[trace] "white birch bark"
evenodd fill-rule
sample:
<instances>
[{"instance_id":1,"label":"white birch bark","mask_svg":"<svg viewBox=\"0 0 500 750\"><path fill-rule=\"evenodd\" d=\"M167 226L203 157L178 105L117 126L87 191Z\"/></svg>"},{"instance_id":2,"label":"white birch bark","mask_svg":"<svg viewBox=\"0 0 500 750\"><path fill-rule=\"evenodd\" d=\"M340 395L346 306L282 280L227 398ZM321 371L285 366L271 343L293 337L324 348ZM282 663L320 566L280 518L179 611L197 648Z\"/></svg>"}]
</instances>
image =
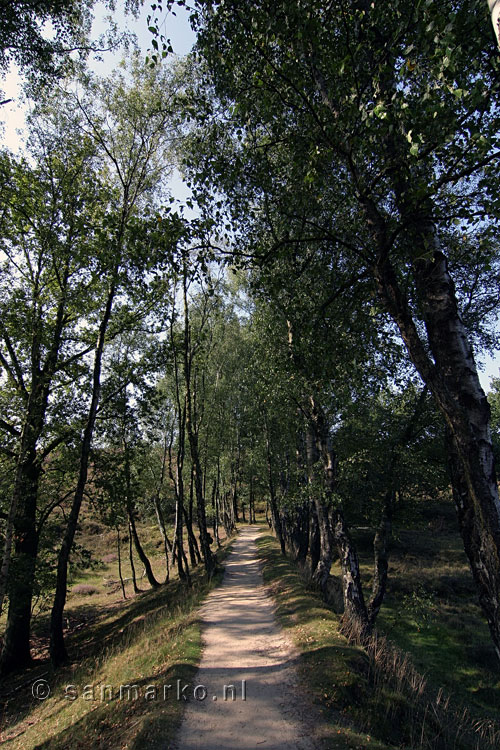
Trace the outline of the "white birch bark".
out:
<instances>
[{"instance_id":1,"label":"white birch bark","mask_svg":"<svg viewBox=\"0 0 500 750\"><path fill-rule=\"evenodd\" d=\"M500 0L488 0L488 4L491 16L491 20L494 28L499 48L500 50Z\"/></svg>"}]
</instances>

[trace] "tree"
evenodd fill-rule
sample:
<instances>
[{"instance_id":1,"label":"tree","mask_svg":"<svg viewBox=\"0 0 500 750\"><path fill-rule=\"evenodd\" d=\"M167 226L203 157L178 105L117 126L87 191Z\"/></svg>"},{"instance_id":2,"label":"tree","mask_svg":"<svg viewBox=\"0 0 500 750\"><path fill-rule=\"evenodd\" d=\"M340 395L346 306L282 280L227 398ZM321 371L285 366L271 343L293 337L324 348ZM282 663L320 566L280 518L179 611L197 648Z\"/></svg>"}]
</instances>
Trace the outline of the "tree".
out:
<instances>
[{"instance_id":1,"label":"tree","mask_svg":"<svg viewBox=\"0 0 500 750\"><path fill-rule=\"evenodd\" d=\"M342 248L346 264L360 264L370 279L379 301L396 325L417 371L433 396L448 430L448 452L460 530L495 646L500 657L500 510L489 430L489 408L481 387L450 266L446 244L456 221L455 235L477 232L477 217L496 220L498 213L498 56L492 57L485 5L475 0L441 4L373 4L360 2L304 5L294 2L245 4L236 2L213 4L198 3L194 21L199 32L197 50L220 102L212 131L219 136L219 151L191 168L200 185L210 176L238 219L245 208L252 218L265 185L300 193L303 206L323 204L325 219L309 228L319 236L327 234L333 247ZM295 252L297 245L293 225L277 239L276 246ZM231 167L223 160L225 143L239 144ZM221 117L225 117L227 137L223 133Z\"/></svg>"},{"instance_id":2,"label":"tree","mask_svg":"<svg viewBox=\"0 0 500 750\"><path fill-rule=\"evenodd\" d=\"M146 447L141 435L137 402L140 397L140 392L145 389L145 382L148 372L146 342L129 333L114 342L113 353L106 366L111 372L107 379L107 390L111 392L110 398L99 414L106 427L101 430L101 440L106 439L106 447L98 451L99 483L116 509L122 507L128 520L129 530L137 553L144 567L148 581L153 588L157 588L159 584L155 577L149 560L140 541L137 526L138 513L137 502L143 491L142 475L145 470Z\"/></svg>"},{"instance_id":3,"label":"tree","mask_svg":"<svg viewBox=\"0 0 500 750\"><path fill-rule=\"evenodd\" d=\"M92 375L92 393L82 440L79 475L66 531L59 555L56 590L51 618L51 661L57 666L68 659L63 636L63 614L66 597L67 567L88 475L89 459L101 389L102 360L108 331L113 321L113 310L117 294L128 295L132 303L150 287L152 294L145 305L141 297L140 308L118 310L118 326L121 318L139 320L146 316L164 290L154 276L169 266L179 231L178 220L158 217L147 218L148 205L157 207L161 182L170 165L169 145L171 136L169 128L171 113L168 103L172 93L172 77L162 71L142 70L136 57L130 64L131 83L127 84L124 74L114 74L111 80L88 82L83 100L76 98L76 104L81 115L80 129L94 142L103 162L103 169L111 173L111 189L115 204L107 219L102 239L106 243L107 263L105 270L107 293L99 324ZM141 222L140 210L146 213L146 221ZM161 228L146 231L151 223Z\"/></svg>"},{"instance_id":4,"label":"tree","mask_svg":"<svg viewBox=\"0 0 500 750\"><path fill-rule=\"evenodd\" d=\"M8 414L12 421L4 421L3 427L15 440L16 469L8 515L3 558L1 588L3 597L8 580L9 612L1 664L4 671L29 662L29 629L34 570L39 540L37 525L37 498L41 470L50 453L68 437L67 427L57 419L57 391L81 376L81 359L93 348L79 328L83 309L91 316L102 289L94 276L94 223L98 218L103 201L101 186L93 168L93 155L87 140L67 141L65 151L59 151L57 140L48 133L34 144L35 168L3 155L4 192L1 284L2 288L2 312L0 361L12 395ZM10 563L13 535L16 553L11 567Z\"/></svg>"},{"instance_id":5,"label":"tree","mask_svg":"<svg viewBox=\"0 0 500 750\"><path fill-rule=\"evenodd\" d=\"M191 324L188 297L188 278L187 259L183 258L182 285L184 328L183 353L183 370L185 390L186 426L194 475L194 480L196 493L198 525L203 558L207 575L210 580L216 569L216 560L210 548L211 541L207 529L203 474L199 448L199 433L204 411L204 394L199 392L197 385L197 373L194 367L196 354L205 333L204 329L209 312L208 300L205 296L202 305L201 318L197 334L197 340L193 342L193 333ZM200 382L204 382L204 373L202 373Z\"/></svg>"},{"instance_id":6,"label":"tree","mask_svg":"<svg viewBox=\"0 0 500 750\"><path fill-rule=\"evenodd\" d=\"M19 0L11 2L4 0L1 5L2 23L0 34L0 74L4 76L11 62L17 64L23 73L38 85L56 77L62 77L74 63L72 53L78 52L81 57L86 57L90 51L102 51L102 43L93 43L89 39L93 17L92 12L95 0L85 0L81 2L70 0ZM127 12L137 13L142 0L127 0L126 7ZM113 8L113 2L106 2L107 7ZM54 34L49 33L50 26Z\"/></svg>"}]
</instances>

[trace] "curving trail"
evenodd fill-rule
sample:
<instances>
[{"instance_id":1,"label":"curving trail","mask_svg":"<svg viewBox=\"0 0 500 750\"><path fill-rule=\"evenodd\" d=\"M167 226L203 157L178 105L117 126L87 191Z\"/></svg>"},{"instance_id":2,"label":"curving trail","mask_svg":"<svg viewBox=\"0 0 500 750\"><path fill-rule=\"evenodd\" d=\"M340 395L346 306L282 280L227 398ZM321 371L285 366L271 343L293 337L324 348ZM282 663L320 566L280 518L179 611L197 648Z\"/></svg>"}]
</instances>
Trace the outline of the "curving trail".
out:
<instances>
[{"instance_id":1,"label":"curving trail","mask_svg":"<svg viewBox=\"0 0 500 750\"><path fill-rule=\"evenodd\" d=\"M296 688L297 681L294 663L295 652L275 620L272 602L264 588L254 540L259 534L258 526L242 528L227 562L222 585L210 593L200 611L203 627L204 651L195 682L184 691L189 698L175 747L179 750L314 750L317 746L310 735L310 720L307 696L300 697ZM224 686L234 685L234 701L232 688L227 687L224 701Z\"/></svg>"}]
</instances>

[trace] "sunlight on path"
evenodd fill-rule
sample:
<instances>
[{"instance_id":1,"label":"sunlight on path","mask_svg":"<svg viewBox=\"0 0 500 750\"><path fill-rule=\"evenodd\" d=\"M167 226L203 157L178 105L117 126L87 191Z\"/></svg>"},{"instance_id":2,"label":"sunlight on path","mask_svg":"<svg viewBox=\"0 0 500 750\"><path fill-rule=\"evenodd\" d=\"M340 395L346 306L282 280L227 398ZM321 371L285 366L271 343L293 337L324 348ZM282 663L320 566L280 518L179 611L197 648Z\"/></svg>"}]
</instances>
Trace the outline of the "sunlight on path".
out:
<instances>
[{"instance_id":1,"label":"sunlight on path","mask_svg":"<svg viewBox=\"0 0 500 750\"><path fill-rule=\"evenodd\" d=\"M264 589L254 541L259 532L258 527L245 527L239 534L227 563L222 585L210 594L200 612L203 624L204 652L194 684L184 690L189 699L175 747L179 750L253 750L259 748L278 750L313 750L316 746L310 737L305 718L307 700L303 705L295 690L296 680L293 650L275 621L272 602Z\"/></svg>"}]
</instances>

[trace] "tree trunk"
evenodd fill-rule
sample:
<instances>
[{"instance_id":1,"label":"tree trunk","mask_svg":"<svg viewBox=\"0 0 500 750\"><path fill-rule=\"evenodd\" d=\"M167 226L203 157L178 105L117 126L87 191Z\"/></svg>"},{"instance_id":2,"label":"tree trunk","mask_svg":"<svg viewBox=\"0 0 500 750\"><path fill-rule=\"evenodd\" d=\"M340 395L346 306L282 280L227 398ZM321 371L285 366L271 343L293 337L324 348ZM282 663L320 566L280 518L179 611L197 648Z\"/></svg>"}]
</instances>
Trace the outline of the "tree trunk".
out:
<instances>
[{"instance_id":1,"label":"tree trunk","mask_svg":"<svg viewBox=\"0 0 500 750\"><path fill-rule=\"evenodd\" d=\"M298 563L305 563L307 557L309 546L310 522L310 512L311 504L310 499L304 501L294 509L290 535L290 541L293 551L295 559ZM297 435L296 457L297 483L299 491L308 485L307 453L304 433L301 430Z\"/></svg>"},{"instance_id":2,"label":"tree trunk","mask_svg":"<svg viewBox=\"0 0 500 750\"><path fill-rule=\"evenodd\" d=\"M198 543L193 529L192 522L186 509L184 507L184 519L186 527L188 538L188 544L191 567L195 567L202 559L199 549Z\"/></svg>"},{"instance_id":3,"label":"tree trunk","mask_svg":"<svg viewBox=\"0 0 500 750\"><path fill-rule=\"evenodd\" d=\"M319 530L315 506L311 499L310 516L309 539L309 550L311 565L311 578L313 576L318 564L320 556L320 549L321 551Z\"/></svg>"},{"instance_id":4,"label":"tree trunk","mask_svg":"<svg viewBox=\"0 0 500 750\"><path fill-rule=\"evenodd\" d=\"M384 504L378 528L375 535L373 544L374 554L374 567L371 596L367 608L370 628L373 628L377 616L385 596L388 573L388 550L392 532L392 519L395 495L392 489L387 492L384 500Z\"/></svg>"},{"instance_id":5,"label":"tree trunk","mask_svg":"<svg viewBox=\"0 0 500 750\"><path fill-rule=\"evenodd\" d=\"M293 550L295 560L299 563L304 563L308 554L309 537L310 511L309 513L310 502L304 503L295 510L291 532L291 543Z\"/></svg>"},{"instance_id":6,"label":"tree trunk","mask_svg":"<svg viewBox=\"0 0 500 750\"><path fill-rule=\"evenodd\" d=\"M36 510L39 478L41 468L37 460L35 447L28 448L26 443L18 464L13 495L15 511L14 534L14 548L15 554L11 562L8 585L9 603L7 623L0 663L1 674L5 675L30 664L31 660L30 649L30 635L31 613L35 567L39 540L36 525Z\"/></svg>"},{"instance_id":7,"label":"tree trunk","mask_svg":"<svg viewBox=\"0 0 500 750\"><path fill-rule=\"evenodd\" d=\"M7 525L3 559L0 574L0 612L7 587L9 595L9 607L6 629L0 662L0 673L5 674L30 663L30 631L33 588L39 537L36 522L38 487L43 458L37 455L37 444L44 428L52 381L57 369L66 313L70 257L68 251L60 275L60 292L52 338L44 362L42 362L42 339L43 315L37 301L33 304L33 325L30 350L31 385L28 391L23 381L22 371L14 350L6 339L17 376L16 385L25 406L25 419L22 431L13 492ZM33 291L34 299L38 300L40 278L37 273ZM12 541L14 541L15 557L11 564Z\"/></svg>"},{"instance_id":8,"label":"tree trunk","mask_svg":"<svg viewBox=\"0 0 500 750\"><path fill-rule=\"evenodd\" d=\"M92 396L83 437L80 455L79 475L67 526L62 542L58 557L56 587L50 625L50 655L53 665L57 666L67 661L68 657L64 642L63 625L63 615L67 593L67 569L78 521L79 514L87 481L90 453L101 389L101 372L106 333L111 316L112 308L116 291L115 280L118 269L115 269L99 330L94 360L92 384Z\"/></svg>"},{"instance_id":9,"label":"tree trunk","mask_svg":"<svg viewBox=\"0 0 500 750\"><path fill-rule=\"evenodd\" d=\"M236 464L232 466L232 493L233 515L235 523L239 523L238 505L237 501L238 495L238 486L239 474L240 462L241 450L240 437L239 432L237 438L238 449L236 461Z\"/></svg>"},{"instance_id":10,"label":"tree trunk","mask_svg":"<svg viewBox=\"0 0 500 750\"><path fill-rule=\"evenodd\" d=\"M334 508L333 517L333 524L335 540L339 554L342 576L344 607L344 617L356 620L362 627L363 632L368 633L370 628L361 583L357 553L349 533L341 508Z\"/></svg>"},{"instance_id":11,"label":"tree trunk","mask_svg":"<svg viewBox=\"0 0 500 750\"><path fill-rule=\"evenodd\" d=\"M158 494L155 491L153 498L153 502L158 525L161 534L163 539L166 565L166 574L165 583L169 583L170 571L170 561L172 554L172 544L169 539L167 534L165 521Z\"/></svg>"},{"instance_id":12,"label":"tree trunk","mask_svg":"<svg viewBox=\"0 0 500 750\"><path fill-rule=\"evenodd\" d=\"M212 492L212 497L211 501L213 512L213 528L214 538L216 542L218 548L221 546L219 536L218 530L219 524L219 497L217 480L214 480Z\"/></svg>"},{"instance_id":13,"label":"tree trunk","mask_svg":"<svg viewBox=\"0 0 500 750\"><path fill-rule=\"evenodd\" d=\"M339 555L341 567L345 617L356 619L365 631L369 630L368 617L362 589L357 552L350 536L339 500L335 496L335 456L331 443L325 417L321 407L313 397L311 397L311 420L317 448L323 464L324 480L324 487L326 502L317 501L318 492L314 494L321 544L321 554L315 573L315 578L325 593L333 556L333 540Z\"/></svg>"},{"instance_id":14,"label":"tree trunk","mask_svg":"<svg viewBox=\"0 0 500 750\"><path fill-rule=\"evenodd\" d=\"M187 284L186 271L185 269L183 280L184 306L184 321L185 325L184 336L184 371L186 391L186 425L194 474L198 527L200 538L201 550L207 576L210 580L216 570L216 559L210 548L211 539L207 529L206 517L205 500L203 493L203 478L198 443L198 430L199 426L196 422L193 406L191 383L191 348L189 319L188 315Z\"/></svg>"},{"instance_id":15,"label":"tree trunk","mask_svg":"<svg viewBox=\"0 0 500 750\"><path fill-rule=\"evenodd\" d=\"M250 476L249 497L249 524L255 524L254 496L253 475Z\"/></svg>"},{"instance_id":16,"label":"tree trunk","mask_svg":"<svg viewBox=\"0 0 500 750\"><path fill-rule=\"evenodd\" d=\"M454 498L456 504L460 531L478 590L480 603L486 616L497 654L500 659L500 507L489 424L489 405L480 384L471 348L458 311L453 282L448 271L446 258L442 252L435 250L431 260L417 261L414 265L414 274L431 350L434 361L430 359L419 335L406 299L399 288L394 271L387 260L377 265L375 271L380 296L399 328L413 362L444 417L448 433L448 455Z\"/></svg>"},{"instance_id":17,"label":"tree trunk","mask_svg":"<svg viewBox=\"0 0 500 750\"><path fill-rule=\"evenodd\" d=\"M117 546L118 564L118 568L119 578L121 586L123 598L125 601L127 598L125 588L125 584L123 578L122 568L121 555L120 535L119 526L116 527L117 535Z\"/></svg>"},{"instance_id":18,"label":"tree trunk","mask_svg":"<svg viewBox=\"0 0 500 750\"><path fill-rule=\"evenodd\" d=\"M326 476L326 481L333 486L332 482L327 475L330 471L329 465L323 465L323 477L316 482L314 468L320 457L320 449L325 452L327 463L333 454L323 443L329 439L324 433L325 429L324 424L320 423L320 418L317 412L317 405L311 400L313 404L313 412L316 416L312 415L307 426L306 439L306 449L310 497L315 509L316 530L319 538L319 554L312 569L312 579L325 594L332 563L334 558L334 545L333 532L331 526L330 511L324 500L323 486ZM330 469L334 476L334 465Z\"/></svg>"},{"instance_id":19,"label":"tree trunk","mask_svg":"<svg viewBox=\"0 0 500 750\"><path fill-rule=\"evenodd\" d=\"M460 530L478 589L480 602L486 615L497 653L500 659L500 505L489 422L490 408L480 384L472 351L458 309L453 282L449 274L445 256L436 250L432 262L417 261L415 271L416 283L423 310L429 341L439 377L433 378L430 387L447 422L449 463Z\"/></svg>"},{"instance_id":20,"label":"tree trunk","mask_svg":"<svg viewBox=\"0 0 500 750\"><path fill-rule=\"evenodd\" d=\"M149 559L142 546L138 535L135 520L135 509L133 504L129 502L127 509L129 517L130 527L135 547L140 560L144 567L148 581L153 589L158 588L160 584L155 577Z\"/></svg>"},{"instance_id":21,"label":"tree trunk","mask_svg":"<svg viewBox=\"0 0 500 750\"><path fill-rule=\"evenodd\" d=\"M131 569L131 574L133 585L133 589L135 594L141 593L139 587L138 589L136 572L133 557L133 536L130 522L130 518L128 522L129 536L129 558Z\"/></svg>"},{"instance_id":22,"label":"tree trunk","mask_svg":"<svg viewBox=\"0 0 500 750\"><path fill-rule=\"evenodd\" d=\"M279 510L277 503L274 481L273 472L272 457L270 441L270 436L267 415L265 414L264 420L265 424L266 442L266 450L268 473L269 495L269 502L271 513L272 524L280 545L282 555L286 555L285 543Z\"/></svg>"},{"instance_id":23,"label":"tree trunk","mask_svg":"<svg viewBox=\"0 0 500 750\"><path fill-rule=\"evenodd\" d=\"M199 552L198 545L193 530L193 510L194 488L194 466L192 465L191 467L189 493L188 510L184 509L184 519L188 536L188 545L191 567L195 567L201 559Z\"/></svg>"},{"instance_id":24,"label":"tree trunk","mask_svg":"<svg viewBox=\"0 0 500 750\"><path fill-rule=\"evenodd\" d=\"M175 536L176 558L178 574L180 580L185 580L190 587L191 584L190 574L184 550L183 529L184 502L183 504L184 488L181 469L178 473L176 499L175 526Z\"/></svg>"}]
</instances>

